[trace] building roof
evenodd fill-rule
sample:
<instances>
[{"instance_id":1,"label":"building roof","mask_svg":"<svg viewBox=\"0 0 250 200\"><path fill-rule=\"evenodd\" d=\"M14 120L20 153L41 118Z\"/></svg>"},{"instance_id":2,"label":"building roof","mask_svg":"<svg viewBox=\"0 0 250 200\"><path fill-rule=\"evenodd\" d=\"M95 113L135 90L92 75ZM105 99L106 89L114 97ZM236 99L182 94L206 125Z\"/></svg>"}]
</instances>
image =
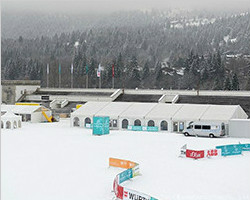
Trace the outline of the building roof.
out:
<instances>
[{"instance_id":1,"label":"building roof","mask_svg":"<svg viewBox=\"0 0 250 200\"><path fill-rule=\"evenodd\" d=\"M1 119L21 119L21 116L18 116L13 113L14 112L8 111L3 115L2 114Z\"/></svg>"},{"instance_id":2,"label":"building roof","mask_svg":"<svg viewBox=\"0 0 250 200\"><path fill-rule=\"evenodd\" d=\"M42 108L42 106L38 106L22 105L1 105L1 111L5 112L10 111L17 114L30 114L37 111L41 108Z\"/></svg>"}]
</instances>

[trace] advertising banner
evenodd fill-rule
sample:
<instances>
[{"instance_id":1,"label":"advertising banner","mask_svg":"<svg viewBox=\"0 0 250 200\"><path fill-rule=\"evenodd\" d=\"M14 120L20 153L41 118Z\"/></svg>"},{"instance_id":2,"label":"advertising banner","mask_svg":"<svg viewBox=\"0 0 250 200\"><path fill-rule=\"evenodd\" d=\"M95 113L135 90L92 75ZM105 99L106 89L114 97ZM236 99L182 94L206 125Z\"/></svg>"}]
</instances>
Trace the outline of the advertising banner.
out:
<instances>
[{"instance_id":1,"label":"advertising banner","mask_svg":"<svg viewBox=\"0 0 250 200\"><path fill-rule=\"evenodd\" d=\"M225 156L238 155L242 154L242 148L241 144L237 144L233 145L228 145L220 146L216 146L216 149L221 149L221 156Z\"/></svg>"},{"instance_id":2,"label":"advertising banner","mask_svg":"<svg viewBox=\"0 0 250 200\"><path fill-rule=\"evenodd\" d=\"M125 188L124 189L123 200L151 200L151 197L148 195L132 190Z\"/></svg>"},{"instance_id":3,"label":"advertising banner","mask_svg":"<svg viewBox=\"0 0 250 200\"><path fill-rule=\"evenodd\" d=\"M193 159L197 159L204 158L204 154L205 154L204 150L199 151L193 150L191 150L187 149L186 152L186 157L193 158Z\"/></svg>"},{"instance_id":4,"label":"advertising banner","mask_svg":"<svg viewBox=\"0 0 250 200\"><path fill-rule=\"evenodd\" d=\"M132 168L136 166L136 163L126 160L119 159L113 158L109 158L109 166L118 167L127 169Z\"/></svg>"},{"instance_id":5,"label":"advertising banner","mask_svg":"<svg viewBox=\"0 0 250 200\"><path fill-rule=\"evenodd\" d=\"M123 199L123 192L124 188L118 184L119 179L118 175L117 175L114 181L113 186L113 190L115 194L116 197L120 199Z\"/></svg>"},{"instance_id":6,"label":"advertising banner","mask_svg":"<svg viewBox=\"0 0 250 200\"><path fill-rule=\"evenodd\" d=\"M109 117L97 117L97 116L93 118L93 135L100 135L109 134Z\"/></svg>"},{"instance_id":7,"label":"advertising banner","mask_svg":"<svg viewBox=\"0 0 250 200\"><path fill-rule=\"evenodd\" d=\"M242 151L250 151L250 144L240 144L242 148Z\"/></svg>"},{"instance_id":8,"label":"advertising banner","mask_svg":"<svg viewBox=\"0 0 250 200\"><path fill-rule=\"evenodd\" d=\"M210 150L206 150L205 153L206 157L211 157L220 156L221 154L221 150L219 149L208 149Z\"/></svg>"},{"instance_id":9,"label":"advertising banner","mask_svg":"<svg viewBox=\"0 0 250 200\"><path fill-rule=\"evenodd\" d=\"M129 125L128 128L128 130L137 131L143 131L154 132L158 132L158 127L154 126L135 126Z\"/></svg>"},{"instance_id":10,"label":"advertising banner","mask_svg":"<svg viewBox=\"0 0 250 200\"><path fill-rule=\"evenodd\" d=\"M139 165L137 164L136 166L132 168L133 177L137 176L138 174L139 176Z\"/></svg>"},{"instance_id":11,"label":"advertising banner","mask_svg":"<svg viewBox=\"0 0 250 200\"><path fill-rule=\"evenodd\" d=\"M129 169L128 169L124 171L117 175L119 175L119 184L123 183L123 182L132 178L133 178L133 173L131 168Z\"/></svg>"}]
</instances>

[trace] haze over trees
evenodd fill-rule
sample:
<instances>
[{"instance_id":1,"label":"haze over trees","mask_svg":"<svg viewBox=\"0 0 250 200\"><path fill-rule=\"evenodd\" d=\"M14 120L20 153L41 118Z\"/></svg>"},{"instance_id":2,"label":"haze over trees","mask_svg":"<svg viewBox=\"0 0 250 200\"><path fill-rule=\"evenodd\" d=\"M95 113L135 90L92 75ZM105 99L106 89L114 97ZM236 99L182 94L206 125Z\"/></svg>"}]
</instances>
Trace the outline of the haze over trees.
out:
<instances>
[{"instance_id":1,"label":"haze over trees","mask_svg":"<svg viewBox=\"0 0 250 200\"><path fill-rule=\"evenodd\" d=\"M248 12L231 15L213 15L209 13L185 12L176 15L172 10L163 11L153 10L151 11L127 11L100 16L95 18L79 15L72 17L65 15L55 15L51 18L40 14L19 18L15 16L11 18L7 15L3 15L2 50L2 79L38 79L42 80L42 86L46 86L47 74L47 63L50 67L49 80L50 87L59 87L59 63L61 67L61 87L70 87L71 64L73 63L74 87L86 88L86 75L88 75L89 87L98 87L98 80L96 73L99 63L104 67L102 74L102 87L108 88L112 87L112 65L115 65L115 88L154 88L179 89L245 90L249 88L250 78L250 16Z\"/></svg>"}]
</instances>

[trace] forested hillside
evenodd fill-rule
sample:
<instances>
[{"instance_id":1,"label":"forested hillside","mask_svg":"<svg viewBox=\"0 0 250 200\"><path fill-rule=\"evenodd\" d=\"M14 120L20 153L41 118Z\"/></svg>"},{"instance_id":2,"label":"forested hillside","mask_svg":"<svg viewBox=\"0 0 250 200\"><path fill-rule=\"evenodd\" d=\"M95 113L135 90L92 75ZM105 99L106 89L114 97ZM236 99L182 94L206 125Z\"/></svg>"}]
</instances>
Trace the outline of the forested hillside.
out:
<instances>
[{"instance_id":1,"label":"forested hillside","mask_svg":"<svg viewBox=\"0 0 250 200\"><path fill-rule=\"evenodd\" d=\"M197 15L190 13L183 15L175 15L171 12L153 11L147 12L135 11L112 14L85 20L79 16L74 20L68 18L55 20L55 28L58 32L51 30L52 20L48 28L46 16L41 19L46 19L43 24L40 17L33 17L41 23L31 28L24 22L18 24L27 28L17 38L16 34L11 35L8 28L3 29L2 46L2 79L41 79L42 86L46 86L47 74L47 64L49 64L49 87L59 87L59 64L61 68L62 87L70 87L71 64L73 64L74 87L86 87L86 75L88 75L89 87L98 87L98 80L96 73L99 63L104 67L102 74L102 87L111 87L112 69L113 63L115 70L115 87L136 88L156 88L189 89L240 90L250 89L250 13L245 13L227 16ZM15 17L13 26L18 21Z\"/></svg>"}]
</instances>

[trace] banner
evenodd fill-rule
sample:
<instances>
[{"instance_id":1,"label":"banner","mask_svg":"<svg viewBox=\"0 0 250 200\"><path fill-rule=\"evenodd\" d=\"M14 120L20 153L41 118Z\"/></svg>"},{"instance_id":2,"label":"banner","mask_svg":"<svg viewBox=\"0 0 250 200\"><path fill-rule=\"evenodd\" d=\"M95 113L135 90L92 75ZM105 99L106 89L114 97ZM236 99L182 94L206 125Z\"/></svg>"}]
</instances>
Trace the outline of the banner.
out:
<instances>
[{"instance_id":1,"label":"banner","mask_svg":"<svg viewBox=\"0 0 250 200\"><path fill-rule=\"evenodd\" d=\"M109 158L109 166L118 167L127 169L132 168L136 166L136 163L135 163L131 161L119 159L113 158Z\"/></svg>"},{"instance_id":2,"label":"banner","mask_svg":"<svg viewBox=\"0 0 250 200\"><path fill-rule=\"evenodd\" d=\"M206 157L211 157L220 156L221 154L221 150L219 149L212 149L208 150L205 150Z\"/></svg>"},{"instance_id":3,"label":"banner","mask_svg":"<svg viewBox=\"0 0 250 200\"><path fill-rule=\"evenodd\" d=\"M133 178L133 172L131 168L129 169L128 169L124 171L119 174L119 184L123 183L123 182L132 178Z\"/></svg>"},{"instance_id":4,"label":"banner","mask_svg":"<svg viewBox=\"0 0 250 200\"><path fill-rule=\"evenodd\" d=\"M100 135L109 134L109 117L94 117L93 120L93 135Z\"/></svg>"},{"instance_id":5,"label":"banner","mask_svg":"<svg viewBox=\"0 0 250 200\"><path fill-rule=\"evenodd\" d=\"M221 149L221 156L225 156L238 155L242 154L242 145L240 144L236 144L234 145L230 145L216 146L216 149Z\"/></svg>"},{"instance_id":6,"label":"banner","mask_svg":"<svg viewBox=\"0 0 250 200\"><path fill-rule=\"evenodd\" d=\"M250 151L250 144L240 144L242 148L242 151Z\"/></svg>"},{"instance_id":7,"label":"banner","mask_svg":"<svg viewBox=\"0 0 250 200\"><path fill-rule=\"evenodd\" d=\"M118 184L119 179L117 175L116 177L113 184L113 190L117 198L123 199L123 192L124 188Z\"/></svg>"},{"instance_id":8,"label":"banner","mask_svg":"<svg viewBox=\"0 0 250 200\"><path fill-rule=\"evenodd\" d=\"M135 126L129 125L127 129L129 130L136 131L143 131L154 132L158 132L158 127L154 126Z\"/></svg>"},{"instance_id":9,"label":"banner","mask_svg":"<svg viewBox=\"0 0 250 200\"><path fill-rule=\"evenodd\" d=\"M193 150L191 150L187 149L186 152L186 157L193 158L193 159L197 159L204 158L204 150L199 151Z\"/></svg>"},{"instance_id":10,"label":"banner","mask_svg":"<svg viewBox=\"0 0 250 200\"><path fill-rule=\"evenodd\" d=\"M125 188L124 187L123 200L151 200L151 197L148 195L132 190Z\"/></svg>"}]
</instances>

